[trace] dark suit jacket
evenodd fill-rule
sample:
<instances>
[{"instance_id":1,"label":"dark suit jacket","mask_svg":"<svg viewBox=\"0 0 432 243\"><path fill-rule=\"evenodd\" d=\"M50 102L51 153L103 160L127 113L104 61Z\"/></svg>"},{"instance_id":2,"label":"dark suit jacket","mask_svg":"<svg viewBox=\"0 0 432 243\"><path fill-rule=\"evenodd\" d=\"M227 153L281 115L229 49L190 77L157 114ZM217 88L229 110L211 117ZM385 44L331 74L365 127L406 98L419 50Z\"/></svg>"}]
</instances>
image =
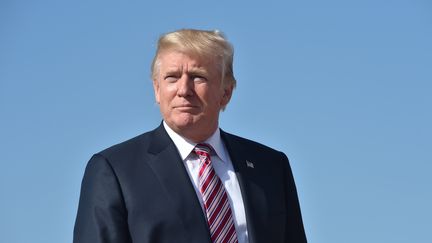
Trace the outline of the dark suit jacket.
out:
<instances>
[{"instance_id":1,"label":"dark suit jacket","mask_svg":"<svg viewBox=\"0 0 432 243\"><path fill-rule=\"evenodd\" d=\"M81 193L74 231L74 243L163 243L210 243L210 235L206 220L191 181L175 146L162 125L154 130L114 146L94 155L88 163L82 183ZM295 185L287 157L282 153L260 144L221 131L221 135L230 155L240 186L245 206L249 239L250 243L302 243L306 241ZM246 161L253 163L253 167L247 165Z\"/></svg>"}]
</instances>

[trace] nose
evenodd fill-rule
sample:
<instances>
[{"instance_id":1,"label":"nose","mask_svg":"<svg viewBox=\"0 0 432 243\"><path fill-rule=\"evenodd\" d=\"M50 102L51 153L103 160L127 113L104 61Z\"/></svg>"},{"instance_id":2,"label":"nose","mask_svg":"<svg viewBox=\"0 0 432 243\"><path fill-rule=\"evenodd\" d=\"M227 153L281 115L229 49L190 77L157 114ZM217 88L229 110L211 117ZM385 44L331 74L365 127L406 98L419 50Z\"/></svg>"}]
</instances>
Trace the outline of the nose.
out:
<instances>
[{"instance_id":1,"label":"nose","mask_svg":"<svg viewBox=\"0 0 432 243\"><path fill-rule=\"evenodd\" d=\"M184 74L186 75L182 75L182 76L177 82L177 95L181 97L193 96L193 86L194 84L189 75Z\"/></svg>"}]
</instances>

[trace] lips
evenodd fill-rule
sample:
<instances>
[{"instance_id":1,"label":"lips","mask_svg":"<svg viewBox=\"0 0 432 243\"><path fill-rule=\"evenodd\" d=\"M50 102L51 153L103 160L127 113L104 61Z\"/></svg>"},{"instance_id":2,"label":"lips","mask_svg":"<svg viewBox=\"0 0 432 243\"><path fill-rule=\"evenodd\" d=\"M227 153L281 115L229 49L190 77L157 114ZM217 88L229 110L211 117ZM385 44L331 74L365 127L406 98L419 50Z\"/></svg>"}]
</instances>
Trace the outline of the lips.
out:
<instances>
[{"instance_id":1,"label":"lips","mask_svg":"<svg viewBox=\"0 0 432 243\"><path fill-rule=\"evenodd\" d=\"M181 111L189 112L193 110L195 110L199 108L198 106L190 105L177 105L179 106L174 106L174 109Z\"/></svg>"},{"instance_id":2,"label":"lips","mask_svg":"<svg viewBox=\"0 0 432 243\"><path fill-rule=\"evenodd\" d=\"M186 104L184 105L177 105L173 107L175 108L198 108L198 106L190 104Z\"/></svg>"}]
</instances>

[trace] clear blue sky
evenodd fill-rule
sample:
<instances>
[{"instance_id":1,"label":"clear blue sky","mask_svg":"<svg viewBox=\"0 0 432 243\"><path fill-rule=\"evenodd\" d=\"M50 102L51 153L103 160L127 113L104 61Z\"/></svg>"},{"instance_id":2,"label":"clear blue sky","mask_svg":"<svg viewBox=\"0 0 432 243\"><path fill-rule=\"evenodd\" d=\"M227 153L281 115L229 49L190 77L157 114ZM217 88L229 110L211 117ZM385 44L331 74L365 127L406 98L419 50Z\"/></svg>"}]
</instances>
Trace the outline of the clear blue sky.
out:
<instances>
[{"instance_id":1,"label":"clear blue sky","mask_svg":"<svg viewBox=\"0 0 432 243\"><path fill-rule=\"evenodd\" d=\"M114 144L154 128L161 120L149 77L149 66L155 50L155 42L160 34L180 28L221 29L235 46L235 74L239 83L233 98L221 119L221 127L228 131L263 143L283 151L289 156L297 184L308 240L312 243L432 243L432 64L432 4L429 0L383 1L317 1L136 1L77 0L73 1L42 0L38 1L1 0L0 9L0 243L56 243L71 242L81 180L86 163L92 154Z\"/></svg>"}]
</instances>

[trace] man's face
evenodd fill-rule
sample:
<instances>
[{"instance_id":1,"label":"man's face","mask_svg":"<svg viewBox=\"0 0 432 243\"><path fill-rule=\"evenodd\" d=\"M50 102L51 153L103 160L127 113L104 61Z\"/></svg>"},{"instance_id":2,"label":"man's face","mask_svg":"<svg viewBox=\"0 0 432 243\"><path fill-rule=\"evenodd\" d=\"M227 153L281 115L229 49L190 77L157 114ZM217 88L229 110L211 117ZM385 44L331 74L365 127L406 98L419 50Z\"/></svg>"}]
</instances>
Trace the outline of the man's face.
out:
<instances>
[{"instance_id":1,"label":"man's face","mask_svg":"<svg viewBox=\"0 0 432 243\"><path fill-rule=\"evenodd\" d=\"M155 79L153 83L156 101L160 106L161 113L166 123L175 131L182 136L195 142L201 142L209 137L215 131L218 126L218 119L221 108L225 106L230 100L233 88L232 86L222 87L221 78L222 77L220 61L215 58L208 58L198 57L175 51L166 51L159 54L157 71Z\"/></svg>"}]
</instances>

